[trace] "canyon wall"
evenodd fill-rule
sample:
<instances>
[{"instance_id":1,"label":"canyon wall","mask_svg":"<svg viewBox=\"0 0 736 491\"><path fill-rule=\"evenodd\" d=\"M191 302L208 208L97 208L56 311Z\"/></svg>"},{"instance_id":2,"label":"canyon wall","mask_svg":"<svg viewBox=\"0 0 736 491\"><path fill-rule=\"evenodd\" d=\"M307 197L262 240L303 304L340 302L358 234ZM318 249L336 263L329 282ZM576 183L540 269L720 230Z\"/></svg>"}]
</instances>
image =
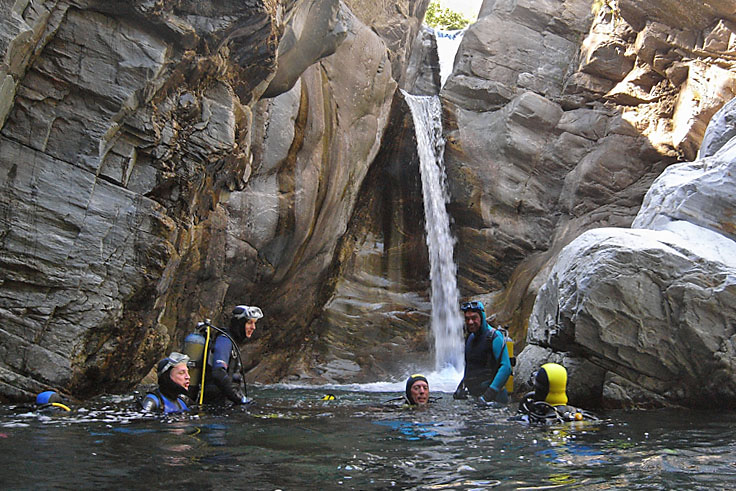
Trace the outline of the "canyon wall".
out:
<instances>
[{"instance_id":1,"label":"canyon wall","mask_svg":"<svg viewBox=\"0 0 736 491\"><path fill-rule=\"evenodd\" d=\"M571 387L571 394L593 404L695 404L694 381L712 376L707 401L733 393L729 368L731 317L713 314L729 305L731 265L701 250L684 253L680 239L652 237L654 231L684 234L684 221L729 239L730 202L724 198L694 199L673 180L728 173L731 112L719 117L706 135L707 123L734 93L735 11L724 1L485 0L478 19L464 34L451 76L440 92L436 42L420 24L430 0L256 0L209 3L189 1L0 1L6 15L0 26L0 268L0 399L24 400L49 387L77 397L131 390L165 352L179 348L183 337L204 317L222 326L234 304L257 304L266 312L252 341L242 347L250 381L356 382L399 377L412 367L429 366L429 277L414 127L401 93L440 94L444 110L446 157L460 289L463 297L481 297L523 348L517 380L543 360L568 360L592 376ZM617 284L594 268L604 258L627 263L626 284ZM630 230L632 224L648 232L630 232L636 253L619 251L619 231L603 238L603 230ZM686 368L678 354L683 344L692 345L707 368ZM686 305L695 313L674 335L671 314ZM681 392L665 393L657 376L688 380ZM613 287L624 291L607 311L602 299ZM627 308L633 298L648 298L660 307ZM682 254L664 267L662 249ZM699 293L677 294L685 283L697 284ZM693 276L686 267L694 262L708 272ZM634 319L650 319L647 329L635 331ZM617 245L596 256L597 243ZM704 206L713 213L693 221ZM633 345L621 337L638 331ZM665 172L681 177L654 181ZM668 283L667 294L650 290Z\"/></svg>"}]
</instances>

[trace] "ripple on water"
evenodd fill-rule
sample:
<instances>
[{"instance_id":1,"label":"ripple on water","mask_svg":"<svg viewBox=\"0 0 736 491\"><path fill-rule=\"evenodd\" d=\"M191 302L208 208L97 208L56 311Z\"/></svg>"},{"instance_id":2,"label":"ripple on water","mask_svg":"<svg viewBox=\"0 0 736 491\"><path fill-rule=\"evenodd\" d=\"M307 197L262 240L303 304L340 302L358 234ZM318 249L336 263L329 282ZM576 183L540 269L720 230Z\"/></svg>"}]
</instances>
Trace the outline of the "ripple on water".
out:
<instances>
[{"instance_id":1,"label":"ripple on water","mask_svg":"<svg viewBox=\"0 0 736 491\"><path fill-rule=\"evenodd\" d=\"M530 427L508 420L515 413L513 407L482 407L471 401L455 401L447 394L427 409L411 410L384 407L381 403L398 395L394 392L375 393L330 389L336 398L330 401L321 400L326 388L296 388L254 387L251 392L257 403L244 408L212 409L168 417L140 413L130 399L93 401L68 413L43 414L20 406L0 406L0 447L4 469L19 469L3 477L3 488L56 487L61 483L83 482L96 487L136 487L155 483L188 488L241 487L245 484L256 489L379 489L393 487L400 489L520 489L568 487L591 489L631 488L696 489L736 487L736 467L733 463L736 417L726 413L658 412L610 412L600 423L567 425L546 428Z\"/></svg>"}]
</instances>

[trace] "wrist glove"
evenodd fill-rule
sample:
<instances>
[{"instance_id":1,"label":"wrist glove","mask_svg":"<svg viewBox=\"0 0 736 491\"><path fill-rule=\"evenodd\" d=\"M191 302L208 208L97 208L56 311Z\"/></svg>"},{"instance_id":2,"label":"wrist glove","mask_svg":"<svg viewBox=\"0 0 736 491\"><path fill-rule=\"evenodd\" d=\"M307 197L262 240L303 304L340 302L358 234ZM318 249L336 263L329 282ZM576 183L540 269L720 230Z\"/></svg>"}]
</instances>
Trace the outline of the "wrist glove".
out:
<instances>
[{"instance_id":1,"label":"wrist glove","mask_svg":"<svg viewBox=\"0 0 736 491\"><path fill-rule=\"evenodd\" d=\"M498 394L498 391L497 391L491 387L488 387L481 397L486 403L494 402L495 401Z\"/></svg>"},{"instance_id":2,"label":"wrist glove","mask_svg":"<svg viewBox=\"0 0 736 491\"><path fill-rule=\"evenodd\" d=\"M453 394L453 398L457 400L462 400L467 399L467 394L466 390L464 386L459 386Z\"/></svg>"}]
</instances>

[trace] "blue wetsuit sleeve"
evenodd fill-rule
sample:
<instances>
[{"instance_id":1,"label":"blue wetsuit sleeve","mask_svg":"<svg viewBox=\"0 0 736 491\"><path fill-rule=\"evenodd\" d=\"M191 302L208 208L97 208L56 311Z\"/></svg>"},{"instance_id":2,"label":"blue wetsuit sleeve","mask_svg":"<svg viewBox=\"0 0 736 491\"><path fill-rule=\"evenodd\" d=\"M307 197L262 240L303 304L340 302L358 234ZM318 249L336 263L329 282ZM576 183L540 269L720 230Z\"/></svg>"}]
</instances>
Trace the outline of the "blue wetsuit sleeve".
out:
<instances>
[{"instance_id":1,"label":"blue wetsuit sleeve","mask_svg":"<svg viewBox=\"0 0 736 491\"><path fill-rule=\"evenodd\" d=\"M500 364L497 372L490 386L490 387L499 392L503 389L509 376L511 375L512 370L509 356L504 337L501 331L496 331L493 341L492 346L493 353L496 359L500 359Z\"/></svg>"},{"instance_id":2,"label":"blue wetsuit sleeve","mask_svg":"<svg viewBox=\"0 0 736 491\"><path fill-rule=\"evenodd\" d=\"M232 344L226 336L221 335L216 338L212 358L212 366L215 368L223 368L227 370L229 363L232 350Z\"/></svg>"},{"instance_id":3,"label":"blue wetsuit sleeve","mask_svg":"<svg viewBox=\"0 0 736 491\"><path fill-rule=\"evenodd\" d=\"M232 380L227 371L232 351L232 344L228 338L224 336L218 336L215 343L212 361L212 378L215 384L226 397L233 402L238 403L242 402L243 396Z\"/></svg>"}]
</instances>

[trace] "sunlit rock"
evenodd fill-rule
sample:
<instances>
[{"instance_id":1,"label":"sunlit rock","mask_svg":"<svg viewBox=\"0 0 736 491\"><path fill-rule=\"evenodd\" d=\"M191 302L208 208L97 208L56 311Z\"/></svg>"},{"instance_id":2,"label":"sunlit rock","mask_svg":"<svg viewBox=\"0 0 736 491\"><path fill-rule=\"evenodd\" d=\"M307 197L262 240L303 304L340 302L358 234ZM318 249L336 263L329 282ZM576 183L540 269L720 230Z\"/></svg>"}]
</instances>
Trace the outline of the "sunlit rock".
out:
<instances>
[{"instance_id":1,"label":"sunlit rock","mask_svg":"<svg viewBox=\"0 0 736 491\"><path fill-rule=\"evenodd\" d=\"M704 63L694 63L689 64L688 76L680 90L673 115L673 129L672 133L673 145L683 153L686 159L691 160L695 158L707 125L711 118L722 105L736 95L736 75L732 70Z\"/></svg>"},{"instance_id":2,"label":"sunlit rock","mask_svg":"<svg viewBox=\"0 0 736 491\"><path fill-rule=\"evenodd\" d=\"M715 154L736 135L736 97L725 104L714 116L709 123L701 146L698 153L698 157L702 159Z\"/></svg>"},{"instance_id":3,"label":"sunlit rock","mask_svg":"<svg viewBox=\"0 0 736 491\"><path fill-rule=\"evenodd\" d=\"M558 252L578 235L597 227L629 227L638 213L642 200L657 176L678 159L694 159L710 117L733 96L732 74L727 63L731 47L732 9L718 1L588 2L570 0L563 2L485 2L478 22L470 26L460 47L455 70L441 93L445 101L448 180L453 198L449 206L456 225L459 280L464 296L489 295L490 307L517 337L523 337L537 288L544 284ZM559 108L557 120L531 122L508 118L521 93L531 92ZM525 41L535 39L535 48L527 48ZM563 48L569 42L575 54ZM724 210L716 207L713 217Z\"/></svg>"},{"instance_id":4,"label":"sunlit rock","mask_svg":"<svg viewBox=\"0 0 736 491\"><path fill-rule=\"evenodd\" d=\"M713 156L688 163L684 163L671 166L658 178L648 192L641 209L632 225L635 228L645 228L659 230L666 230L678 223L684 222L700 226L718 233L732 240L736 240L736 219L734 212L736 189L736 140L732 140Z\"/></svg>"},{"instance_id":5,"label":"sunlit rock","mask_svg":"<svg viewBox=\"0 0 736 491\"><path fill-rule=\"evenodd\" d=\"M519 356L519 367L527 371L542 363L565 358L565 364L587 363L605 372L605 379L588 370L571 375L571 392L582 401L612 406L637 407L680 405L691 407L729 407L736 404L736 367L733 363L736 317L733 307L736 294L736 235L731 212L736 205L733 172L736 155L736 141L722 142L730 131L725 122L732 111L730 102L715 116L705 140L713 142L710 155L697 161L669 166L652 184L631 229L597 229L581 235L560 253L546 283L539 292L530 321L526 348Z\"/></svg>"},{"instance_id":6,"label":"sunlit rock","mask_svg":"<svg viewBox=\"0 0 736 491\"><path fill-rule=\"evenodd\" d=\"M732 405L736 402L736 374L734 368L736 311L732 309L736 296L736 243L716 233L689 224L689 236L674 232L636 229L596 229L583 234L565 248L559 256L547 282L539 293L530 322L527 342L589 362L629 381L643 390L656 394L658 398L647 401L650 405L660 399L670 404L706 407ZM571 387L589 382L586 373L577 373L568 381ZM520 353L519 359L531 358L542 364L533 351ZM605 399L603 404L618 405L626 403L626 399ZM602 383L592 394L606 392L606 383L596 377ZM606 397L613 397L617 392L611 389Z\"/></svg>"}]
</instances>

